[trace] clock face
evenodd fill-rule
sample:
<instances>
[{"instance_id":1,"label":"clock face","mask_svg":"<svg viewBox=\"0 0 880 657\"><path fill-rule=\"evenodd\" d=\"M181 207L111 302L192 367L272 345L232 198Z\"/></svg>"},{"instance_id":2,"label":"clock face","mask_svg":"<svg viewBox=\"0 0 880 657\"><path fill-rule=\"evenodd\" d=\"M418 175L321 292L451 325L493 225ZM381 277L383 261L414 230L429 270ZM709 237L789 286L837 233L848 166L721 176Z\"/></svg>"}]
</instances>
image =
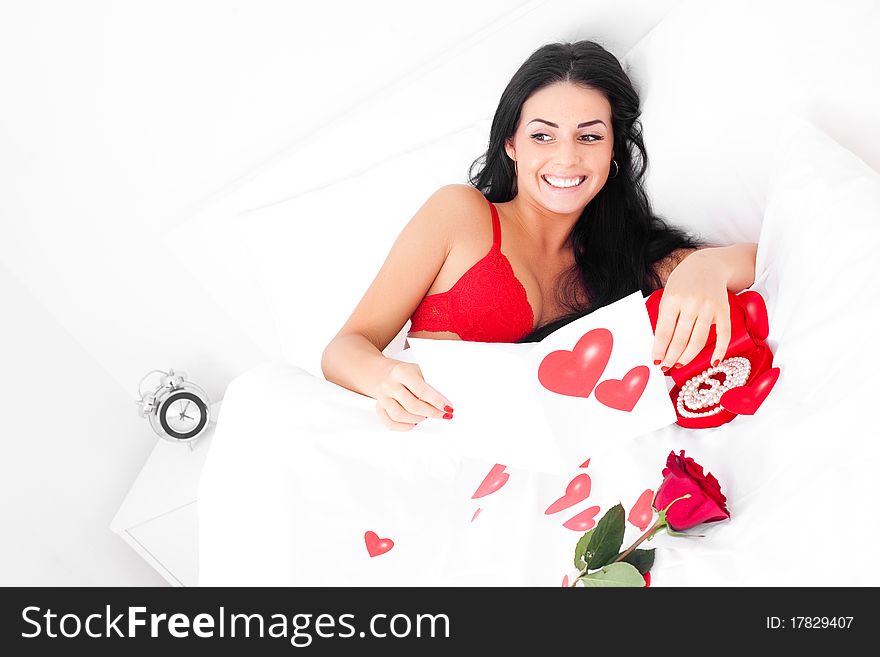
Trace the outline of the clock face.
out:
<instances>
[{"instance_id":1,"label":"clock face","mask_svg":"<svg viewBox=\"0 0 880 657\"><path fill-rule=\"evenodd\" d=\"M159 410L159 417L163 430L173 438L184 440L192 438L199 434L206 425L208 417L207 408L202 400L196 395L190 392L176 392L169 396L164 402Z\"/></svg>"}]
</instances>

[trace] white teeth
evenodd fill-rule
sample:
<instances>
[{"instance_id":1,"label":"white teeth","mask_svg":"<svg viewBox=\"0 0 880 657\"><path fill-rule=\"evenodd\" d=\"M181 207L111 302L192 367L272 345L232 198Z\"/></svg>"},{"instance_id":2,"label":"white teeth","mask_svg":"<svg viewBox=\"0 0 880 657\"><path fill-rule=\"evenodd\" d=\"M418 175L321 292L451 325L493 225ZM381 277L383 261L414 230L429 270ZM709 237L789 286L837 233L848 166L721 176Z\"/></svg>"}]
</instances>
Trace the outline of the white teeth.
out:
<instances>
[{"instance_id":1,"label":"white teeth","mask_svg":"<svg viewBox=\"0 0 880 657\"><path fill-rule=\"evenodd\" d=\"M567 188L576 186L582 183L585 179L585 177L571 178L558 178L546 175L542 178L552 186L562 188Z\"/></svg>"}]
</instances>

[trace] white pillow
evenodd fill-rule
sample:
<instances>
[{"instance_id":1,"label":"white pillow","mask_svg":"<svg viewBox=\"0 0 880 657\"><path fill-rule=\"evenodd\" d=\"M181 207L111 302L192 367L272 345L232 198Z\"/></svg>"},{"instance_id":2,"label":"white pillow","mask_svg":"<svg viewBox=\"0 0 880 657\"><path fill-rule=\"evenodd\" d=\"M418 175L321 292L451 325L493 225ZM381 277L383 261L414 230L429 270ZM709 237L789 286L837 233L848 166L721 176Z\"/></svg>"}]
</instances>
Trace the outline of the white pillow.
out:
<instances>
[{"instance_id":1,"label":"white pillow","mask_svg":"<svg viewBox=\"0 0 880 657\"><path fill-rule=\"evenodd\" d=\"M433 189L448 183L463 182L468 164L486 149L489 122L503 88L524 59L543 42L597 37L615 52L625 52L675 4L678 0L631 0L621 6L610 3L585 3L578 0L554 0L551 12L512 6L491 25L430 55L429 60L412 62L412 71L347 107L326 104L327 99L315 98L333 120L299 125L295 135L279 134L276 154L188 210L193 213L165 233L165 246L176 259L175 265L187 270L237 326L272 362L284 359L277 333L291 334L284 314L269 310L287 304L262 288L258 264L248 260L240 248L239 232L231 226L241 212L292 199L326 184L340 184L336 191L352 190L341 181L363 170L378 167L406 175L407 184L395 186L395 200L402 194L400 210L409 216ZM408 216L400 216L388 205L386 215L372 214L376 235L383 234L382 249L388 246ZM225 363L225 371L239 371L249 363L240 361L239 350L212 343L206 335L205 350ZM437 161L418 159L419 167L408 171L401 163L414 161L401 156L436 140L441 152ZM299 281L287 281L283 290L286 296L299 289ZM289 70L279 66L283 74L275 83L289 85ZM474 139L447 135L454 129L478 136ZM271 68L260 72L268 84L274 84ZM442 146L459 143L460 152ZM301 330L305 322L301 316L295 324ZM393 187L393 177L383 182ZM356 288L364 281L352 279Z\"/></svg>"},{"instance_id":2,"label":"white pillow","mask_svg":"<svg viewBox=\"0 0 880 657\"><path fill-rule=\"evenodd\" d=\"M817 533L822 535L822 552L829 557L813 568L808 560L786 558L749 567L740 580L747 583L774 582L787 585L862 586L877 581L874 572L845 564L851 546L876 544L879 538L875 507L876 464L880 458L880 435L876 420L877 392L871 368L880 316L876 252L880 246L880 174L810 123L792 116L786 120L770 164L767 205L758 244L755 289L766 298L770 323L769 343L781 372L778 382L760 410L752 417L743 416L730 423L748 429L756 441L739 441L729 459L749 465L737 473L740 493L736 500L735 517L745 524L739 551L756 555L814 550Z\"/></svg>"},{"instance_id":3,"label":"white pillow","mask_svg":"<svg viewBox=\"0 0 880 657\"><path fill-rule=\"evenodd\" d=\"M771 328L768 341L783 372L768 402L813 410L852 400L850 413L865 412L864 405L855 404L855 398L873 389L865 375L865 365L870 362L880 316L880 297L876 294L877 252L880 247L880 175L813 125L800 118L790 117L780 135L772 166L766 213L760 235L754 288L766 298Z\"/></svg>"},{"instance_id":4,"label":"white pillow","mask_svg":"<svg viewBox=\"0 0 880 657\"><path fill-rule=\"evenodd\" d=\"M790 113L801 114L872 165L880 170L880 131L876 128L880 107L880 86L873 82L880 57L880 15L874 2L840 3L827 0L727 0L720 2L686 1L676 8L626 55L625 64L643 99L643 125L649 160L647 188L656 211L674 223L699 233L715 243L757 242L766 196L766 185L775 138Z\"/></svg>"},{"instance_id":5,"label":"white pillow","mask_svg":"<svg viewBox=\"0 0 880 657\"><path fill-rule=\"evenodd\" d=\"M283 359L321 377L320 360L323 349L345 322L380 268L399 232L436 189L449 183L466 182L468 167L486 148L490 122L483 120L462 131L446 136L426 146L379 164L362 174L266 208L243 212L232 222L240 243L249 253L247 261L254 264L258 284L274 316L280 339ZM397 353L402 347L407 325L385 351L389 354Z\"/></svg>"}]
</instances>

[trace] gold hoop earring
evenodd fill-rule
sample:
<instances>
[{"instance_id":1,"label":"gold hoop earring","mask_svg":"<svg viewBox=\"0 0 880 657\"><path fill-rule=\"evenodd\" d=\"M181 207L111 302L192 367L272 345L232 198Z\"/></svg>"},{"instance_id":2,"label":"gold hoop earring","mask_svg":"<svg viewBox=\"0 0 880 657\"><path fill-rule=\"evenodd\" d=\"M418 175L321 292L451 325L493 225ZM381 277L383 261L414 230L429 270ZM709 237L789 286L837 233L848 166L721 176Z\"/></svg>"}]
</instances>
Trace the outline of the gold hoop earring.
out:
<instances>
[{"instance_id":1,"label":"gold hoop earring","mask_svg":"<svg viewBox=\"0 0 880 657\"><path fill-rule=\"evenodd\" d=\"M612 159L612 163L614 164L615 168L615 173L613 176L609 176L609 178L616 178L619 174L619 166L616 161L617 160Z\"/></svg>"}]
</instances>

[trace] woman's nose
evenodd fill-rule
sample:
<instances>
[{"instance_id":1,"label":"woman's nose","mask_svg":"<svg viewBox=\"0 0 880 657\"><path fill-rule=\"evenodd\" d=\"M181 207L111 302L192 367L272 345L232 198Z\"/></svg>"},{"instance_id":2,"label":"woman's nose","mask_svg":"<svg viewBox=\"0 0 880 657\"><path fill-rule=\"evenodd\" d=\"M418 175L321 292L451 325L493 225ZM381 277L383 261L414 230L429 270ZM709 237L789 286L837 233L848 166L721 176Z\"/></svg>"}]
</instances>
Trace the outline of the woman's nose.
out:
<instances>
[{"instance_id":1,"label":"woman's nose","mask_svg":"<svg viewBox=\"0 0 880 657\"><path fill-rule=\"evenodd\" d=\"M577 149L577 144L571 143L567 141L563 141L558 144L553 157L560 166L573 166L579 162L579 153Z\"/></svg>"}]
</instances>

